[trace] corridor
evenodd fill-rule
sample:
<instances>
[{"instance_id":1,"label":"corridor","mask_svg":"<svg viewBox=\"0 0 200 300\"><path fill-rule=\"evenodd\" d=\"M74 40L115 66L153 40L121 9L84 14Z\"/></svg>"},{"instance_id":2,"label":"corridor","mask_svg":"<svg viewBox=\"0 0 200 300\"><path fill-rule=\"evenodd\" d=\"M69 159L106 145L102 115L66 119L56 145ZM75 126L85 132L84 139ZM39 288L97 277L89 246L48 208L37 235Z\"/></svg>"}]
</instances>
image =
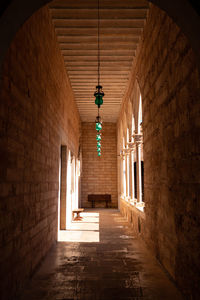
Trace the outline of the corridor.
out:
<instances>
[{"instance_id":1,"label":"corridor","mask_svg":"<svg viewBox=\"0 0 200 300\"><path fill-rule=\"evenodd\" d=\"M79 223L85 238L85 242L59 242L50 252L38 271L36 273L20 300L73 300L77 299L86 300L96 300L139 299L143 300L152 299L152 300L183 299L155 259L147 252L146 248L133 234L132 229L126 219L121 216L119 211L115 209L89 209L82 214L82 220L73 223L71 231L75 231ZM88 242L87 236L89 237L90 228L99 234L99 242ZM85 230L88 235L84 235Z\"/></svg>"},{"instance_id":2,"label":"corridor","mask_svg":"<svg viewBox=\"0 0 200 300\"><path fill-rule=\"evenodd\" d=\"M77 0L3 0L4 5L0 9L0 36L1 40L0 59L0 300L88 300L136 299L151 300L175 299L200 300L200 96L200 12L192 0ZM83 208L82 219L74 221L73 216Z\"/></svg>"}]
</instances>

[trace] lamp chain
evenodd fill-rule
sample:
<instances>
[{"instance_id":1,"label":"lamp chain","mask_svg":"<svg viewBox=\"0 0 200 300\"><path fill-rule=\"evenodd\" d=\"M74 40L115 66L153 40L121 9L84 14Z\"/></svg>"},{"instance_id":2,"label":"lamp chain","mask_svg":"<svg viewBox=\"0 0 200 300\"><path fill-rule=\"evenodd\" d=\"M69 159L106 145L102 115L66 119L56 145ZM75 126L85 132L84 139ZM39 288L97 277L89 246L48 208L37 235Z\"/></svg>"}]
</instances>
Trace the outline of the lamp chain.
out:
<instances>
[{"instance_id":1,"label":"lamp chain","mask_svg":"<svg viewBox=\"0 0 200 300\"><path fill-rule=\"evenodd\" d=\"M99 37L99 33L100 21L99 6L99 0L98 1L98 87L100 84L100 52Z\"/></svg>"}]
</instances>

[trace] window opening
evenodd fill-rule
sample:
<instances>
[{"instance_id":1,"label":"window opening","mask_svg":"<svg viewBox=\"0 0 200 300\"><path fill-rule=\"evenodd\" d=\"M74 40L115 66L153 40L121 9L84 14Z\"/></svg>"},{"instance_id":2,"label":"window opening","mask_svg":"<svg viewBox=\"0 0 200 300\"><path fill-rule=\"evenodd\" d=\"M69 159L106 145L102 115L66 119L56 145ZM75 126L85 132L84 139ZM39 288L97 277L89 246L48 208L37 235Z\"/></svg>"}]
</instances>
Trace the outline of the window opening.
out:
<instances>
[{"instance_id":1,"label":"window opening","mask_svg":"<svg viewBox=\"0 0 200 300\"><path fill-rule=\"evenodd\" d=\"M134 188L135 186L134 193L135 191L134 196L136 200L137 198L137 166L135 161L134 163Z\"/></svg>"}]
</instances>

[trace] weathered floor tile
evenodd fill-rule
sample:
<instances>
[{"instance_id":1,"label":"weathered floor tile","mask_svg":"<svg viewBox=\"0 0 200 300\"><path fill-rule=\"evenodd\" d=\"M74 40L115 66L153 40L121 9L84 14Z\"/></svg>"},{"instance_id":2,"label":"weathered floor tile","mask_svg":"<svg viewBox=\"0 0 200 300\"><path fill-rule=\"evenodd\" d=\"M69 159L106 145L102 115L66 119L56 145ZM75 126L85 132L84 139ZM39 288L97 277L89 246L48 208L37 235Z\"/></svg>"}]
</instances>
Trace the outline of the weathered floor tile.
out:
<instances>
[{"instance_id":1,"label":"weathered floor tile","mask_svg":"<svg viewBox=\"0 0 200 300\"><path fill-rule=\"evenodd\" d=\"M125 219L121 217L119 211L111 209L104 209L98 210L92 210L99 213L100 217L99 232L100 242L59 242L49 254L46 258L40 269L35 275L30 283L26 288L20 300L86 300L152 300L177 300L182 298L179 292L161 269L158 263L150 254L142 243L133 234L131 229ZM82 222L87 221L84 217ZM75 224L77 228L79 224Z\"/></svg>"}]
</instances>

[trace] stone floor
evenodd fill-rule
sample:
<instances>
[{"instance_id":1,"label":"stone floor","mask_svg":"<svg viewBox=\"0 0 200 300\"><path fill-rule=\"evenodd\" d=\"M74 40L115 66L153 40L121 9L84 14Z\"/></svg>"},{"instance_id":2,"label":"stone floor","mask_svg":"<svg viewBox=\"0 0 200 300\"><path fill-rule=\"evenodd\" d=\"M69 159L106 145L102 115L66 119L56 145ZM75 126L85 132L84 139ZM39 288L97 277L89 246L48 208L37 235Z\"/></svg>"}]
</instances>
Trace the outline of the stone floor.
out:
<instances>
[{"instance_id":1,"label":"stone floor","mask_svg":"<svg viewBox=\"0 0 200 300\"><path fill-rule=\"evenodd\" d=\"M60 238L69 242L58 242L56 246L52 249L24 292L20 300L36 300L40 299L45 300L69 300L73 299L88 300L109 300L124 299L151 300L182 299L182 297L157 262L148 252L142 243L134 237L131 228L126 221L120 214L118 210L108 209L94 209L82 214L82 220L74 221L68 235L63 231Z\"/></svg>"}]
</instances>

